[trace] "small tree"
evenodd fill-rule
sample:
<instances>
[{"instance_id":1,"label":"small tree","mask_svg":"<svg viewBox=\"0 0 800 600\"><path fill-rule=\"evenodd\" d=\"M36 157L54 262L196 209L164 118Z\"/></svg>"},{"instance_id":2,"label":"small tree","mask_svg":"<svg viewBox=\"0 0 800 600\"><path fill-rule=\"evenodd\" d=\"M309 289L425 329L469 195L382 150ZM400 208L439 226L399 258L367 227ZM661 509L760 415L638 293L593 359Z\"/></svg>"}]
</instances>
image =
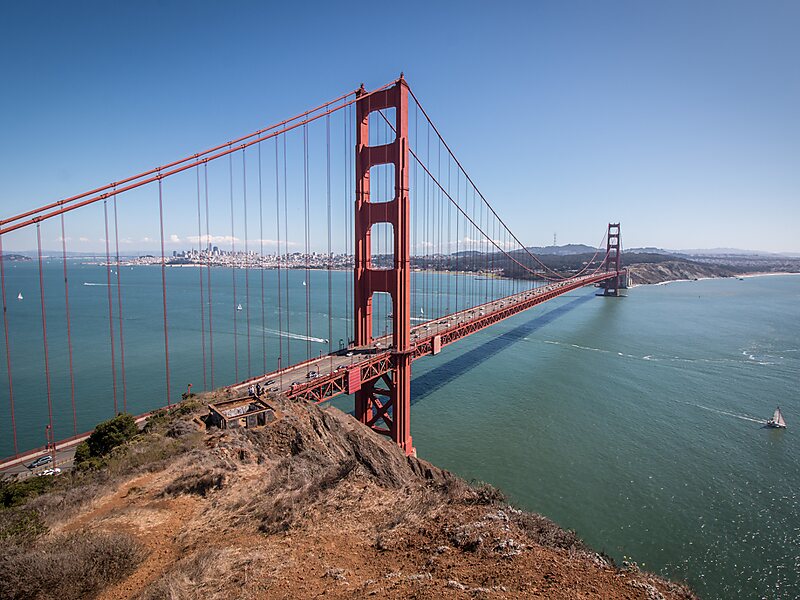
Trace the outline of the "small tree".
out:
<instances>
[{"instance_id":1,"label":"small tree","mask_svg":"<svg viewBox=\"0 0 800 600\"><path fill-rule=\"evenodd\" d=\"M86 441L89 456L85 456L86 450L81 449L76 452L76 461L78 458L77 453L83 458L105 456L114 448L123 444L139 433L134 417L129 414L123 413L111 419L100 423Z\"/></svg>"}]
</instances>

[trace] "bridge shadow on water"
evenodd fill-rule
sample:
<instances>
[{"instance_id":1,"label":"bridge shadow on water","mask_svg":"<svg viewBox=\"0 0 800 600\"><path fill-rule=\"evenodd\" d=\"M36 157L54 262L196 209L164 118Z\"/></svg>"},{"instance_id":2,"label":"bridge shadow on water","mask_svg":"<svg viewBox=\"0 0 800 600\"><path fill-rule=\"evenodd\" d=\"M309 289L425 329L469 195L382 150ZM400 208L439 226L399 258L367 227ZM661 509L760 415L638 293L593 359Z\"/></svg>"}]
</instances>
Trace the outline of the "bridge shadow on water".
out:
<instances>
[{"instance_id":1,"label":"bridge shadow on water","mask_svg":"<svg viewBox=\"0 0 800 600\"><path fill-rule=\"evenodd\" d=\"M500 335L489 339L480 345L413 379L411 383L411 405L418 402L493 356L506 349L525 337L568 313L594 298L594 294L584 294L540 316L525 322L514 328Z\"/></svg>"}]
</instances>

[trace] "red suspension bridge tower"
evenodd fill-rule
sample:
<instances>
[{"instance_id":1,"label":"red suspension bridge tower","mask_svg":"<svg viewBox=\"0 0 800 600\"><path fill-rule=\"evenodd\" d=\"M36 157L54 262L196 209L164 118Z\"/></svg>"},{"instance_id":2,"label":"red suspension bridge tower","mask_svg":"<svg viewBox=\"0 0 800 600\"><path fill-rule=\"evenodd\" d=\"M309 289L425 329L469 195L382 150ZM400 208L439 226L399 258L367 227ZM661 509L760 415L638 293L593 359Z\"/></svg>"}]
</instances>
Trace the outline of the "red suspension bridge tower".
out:
<instances>
[{"instance_id":1,"label":"red suspension bridge tower","mask_svg":"<svg viewBox=\"0 0 800 600\"><path fill-rule=\"evenodd\" d=\"M410 241L408 111L408 87L402 75L391 88L367 96L362 87L356 107L355 277L354 299L355 315L354 332L356 345L362 347L372 344L372 303L375 292L388 293L392 299L392 370L376 380L364 382L355 395L355 413L358 420L383 434L388 435L409 455L414 452L410 430L410 385L412 352L410 326ZM393 266L390 270L372 268L370 234L371 226L387 222L393 229L394 251ZM369 117L372 112L392 108L395 115L395 140L386 144L369 146ZM370 196L370 168L381 165L394 165L394 195L389 201L375 203ZM380 420L387 426L380 426Z\"/></svg>"},{"instance_id":2,"label":"red suspension bridge tower","mask_svg":"<svg viewBox=\"0 0 800 600\"><path fill-rule=\"evenodd\" d=\"M621 271L621 252L620 229L620 223L609 223L607 233L607 246L605 263L607 272L615 271L618 275L603 282L604 292L604 296L620 296L619 290L626 286Z\"/></svg>"}]
</instances>

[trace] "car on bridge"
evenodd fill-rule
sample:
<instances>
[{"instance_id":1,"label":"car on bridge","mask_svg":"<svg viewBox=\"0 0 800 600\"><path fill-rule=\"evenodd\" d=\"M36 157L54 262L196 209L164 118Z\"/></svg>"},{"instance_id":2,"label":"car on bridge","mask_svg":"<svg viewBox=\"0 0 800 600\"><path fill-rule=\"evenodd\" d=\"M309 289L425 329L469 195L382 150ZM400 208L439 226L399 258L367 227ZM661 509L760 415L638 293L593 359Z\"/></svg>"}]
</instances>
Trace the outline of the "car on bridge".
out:
<instances>
[{"instance_id":1,"label":"car on bridge","mask_svg":"<svg viewBox=\"0 0 800 600\"><path fill-rule=\"evenodd\" d=\"M44 455L34 460L30 464L26 465L28 469L34 469L36 468L52 462L52 456L48 455Z\"/></svg>"}]
</instances>

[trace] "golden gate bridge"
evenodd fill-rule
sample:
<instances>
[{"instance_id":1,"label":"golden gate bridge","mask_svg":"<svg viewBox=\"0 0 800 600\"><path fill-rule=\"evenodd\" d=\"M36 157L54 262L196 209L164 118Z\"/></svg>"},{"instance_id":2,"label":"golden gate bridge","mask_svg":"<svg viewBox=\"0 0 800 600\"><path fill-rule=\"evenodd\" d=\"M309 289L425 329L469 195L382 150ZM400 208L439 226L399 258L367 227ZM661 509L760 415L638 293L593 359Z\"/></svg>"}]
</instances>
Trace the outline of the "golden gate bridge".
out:
<instances>
[{"instance_id":1,"label":"golden gate bridge","mask_svg":"<svg viewBox=\"0 0 800 600\"><path fill-rule=\"evenodd\" d=\"M190 353L201 366L204 391L226 384L237 393L256 385L291 398L320 404L342 394L354 396L356 419L397 443L408 455L414 452L410 427L411 363L507 318L583 286L600 286L605 296L617 296L624 285L619 223L610 223L593 257L569 272L554 270L524 245L484 197L403 77L368 92L363 86L278 123L186 157L91 190L0 220L0 263L8 424L15 457L31 455L18 444L18 427L33 430L42 424L18 417L35 410L42 413L49 449L56 449L55 439L78 440L84 374L107 370L108 413L128 412L133 350L125 341L132 298L125 284L125 248L140 226L150 227L157 250L147 263L160 268L158 335L164 366L146 375L154 388L163 386L164 399L140 398L134 405L150 410L176 402L176 378L184 382L200 372L184 373L169 361L177 353ZM104 246L95 263L104 270L107 365L83 357L77 335L73 249L89 238L97 231ZM13 291L7 289L9 263L2 251L10 244L36 243L38 319L25 335L38 337L41 350L32 355L10 332L13 327ZM198 247L187 255L198 273L191 291L183 283L177 299L171 269L180 263L166 249L181 239ZM196 324L191 336L169 324L177 302ZM16 371L34 366L44 395L15 379ZM63 276L55 285L43 272L57 259ZM332 278L345 262L345 293L337 292ZM343 313L345 335L336 342L335 312ZM42 239L60 242L60 257L49 254ZM228 283L211 274L226 265L231 274ZM54 406L72 418L54 419ZM315 354L311 343L321 343L327 350ZM233 372L221 365L233 354ZM301 287L289 274L301 271ZM58 323L57 341L47 331ZM228 244L230 249L219 252L216 244ZM53 386L54 377L67 383ZM167 233L181 227L182 235Z\"/></svg>"}]
</instances>

